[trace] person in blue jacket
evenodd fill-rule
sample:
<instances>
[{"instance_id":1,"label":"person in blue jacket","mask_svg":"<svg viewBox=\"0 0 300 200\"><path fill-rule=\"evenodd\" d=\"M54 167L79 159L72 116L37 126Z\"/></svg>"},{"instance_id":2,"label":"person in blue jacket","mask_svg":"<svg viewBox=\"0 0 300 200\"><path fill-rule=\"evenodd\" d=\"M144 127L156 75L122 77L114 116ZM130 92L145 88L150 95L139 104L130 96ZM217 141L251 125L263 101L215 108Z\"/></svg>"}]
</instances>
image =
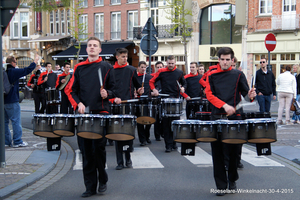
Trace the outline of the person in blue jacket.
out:
<instances>
[{"instance_id":1,"label":"person in blue jacket","mask_svg":"<svg viewBox=\"0 0 300 200\"><path fill-rule=\"evenodd\" d=\"M34 61L29 66L22 69L16 68L17 64L15 57L11 56L7 57L6 61L7 65L7 69L6 69L9 81L13 86L8 94L4 96L5 126L5 146L11 146L16 148L19 147L23 147L28 146L28 143L23 141L22 138L21 114L19 102L19 78L27 75L34 70L39 59L39 56L36 54ZM9 119L12 123L13 133L13 140L11 137L11 133L9 127Z\"/></svg>"}]
</instances>

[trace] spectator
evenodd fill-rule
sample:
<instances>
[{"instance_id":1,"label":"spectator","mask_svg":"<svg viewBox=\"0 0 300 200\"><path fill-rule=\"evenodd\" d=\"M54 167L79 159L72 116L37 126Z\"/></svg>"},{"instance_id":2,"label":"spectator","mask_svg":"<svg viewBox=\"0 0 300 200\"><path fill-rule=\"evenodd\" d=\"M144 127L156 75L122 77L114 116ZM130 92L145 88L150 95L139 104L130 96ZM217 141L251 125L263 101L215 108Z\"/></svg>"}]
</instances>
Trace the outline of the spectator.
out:
<instances>
[{"instance_id":1,"label":"spectator","mask_svg":"<svg viewBox=\"0 0 300 200\"><path fill-rule=\"evenodd\" d=\"M296 86L296 80L294 76L290 73L291 69L291 68L290 64L285 67L286 71L285 72L279 75L276 82L278 86L277 90L278 94L279 105L278 110L278 119L277 123L279 124L283 124L282 117L284 107L285 105L286 115L285 113L286 121L286 125L291 125L290 118L290 108L292 100L294 97L296 100L296 93L297 95Z\"/></svg>"},{"instance_id":2,"label":"spectator","mask_svg":"<svg viewBox=\"0 0 300 200\"><path fill-rule=\"evenodd\" d=\"M296 77L298 73L297 74L297 70L298 64L294 64L293 66L293 70L292 74Z\"/></svg>"},{"instance_id":3,"label":"spectator","mask_svg":"<svg viewBox=\"0 0 300 200\"><path fill-rule=\"evenodd\" d=\"M17 62L14 56L10 56L6 59L7 67L7 73L10 83L14 85L4 99L5 129L5 146L12 146L15 148L28 146L28 143L22 140L21 112L19 102L19 78L27 75L34 70L39 59L39 56L36 54L34 61L29 66L22 69L16 69ZM9 119L12 123L13 133L13 140L11 137L11 133L9 129Z\"/></svg>"}]
</instances>

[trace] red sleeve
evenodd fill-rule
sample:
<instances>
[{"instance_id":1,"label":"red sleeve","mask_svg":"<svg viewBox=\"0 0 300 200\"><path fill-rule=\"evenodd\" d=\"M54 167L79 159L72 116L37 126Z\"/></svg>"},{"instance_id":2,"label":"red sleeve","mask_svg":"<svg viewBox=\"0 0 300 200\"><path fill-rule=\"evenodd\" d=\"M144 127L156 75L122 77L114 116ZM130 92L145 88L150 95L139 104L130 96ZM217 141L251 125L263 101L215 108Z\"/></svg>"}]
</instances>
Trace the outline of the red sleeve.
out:
<instances>
[{"instance_id":1,"label":"red sleeve","mask_svg":"<svg viewBox=\"0 0 300 200\"><path fill-rule=\"evenodd\" d=\"M72 90L72 86L74 82L74 80L75 70L76 70L78 65L75 65L74 68L73 75L67 85L65 86L64 91L66 95L67 95L70 102L74 110L76 110L78 104L77 103L73 98L71 94Z\"/></svg>"},{"instance_id":2,"label":"red sleeve","mask_svg":"<svg viewBox=\"0 0 300 200\"><path fill-rule=\"evenodd\" d=\"M185 99L189 96L185 93L182 93L180 92L180 93Z\"/></svg>"},{"instance_id":3,"label":"red sleeve","mask_svg":"<svg viewBox=\"0 0 300 200\"><path fill-rule=\"evenodd\" d=\"M226 104L225 102L221 100L217 97L213 95L211 90L210 83L210 76L213 72L209 74L208 75L206 81L206 94L207 100L211 103L216 107L220 109L224 104ZM213 71L216 72L217 72L217 70Z\"/></svg>"},{"instance_id":4,"label":"red sleeve","mask_svg":"<svg viewBox=\"0 0 300 200\"><path fill-rule=\"evenodd\" d=\"M205 88L206 87L206 83L207 75L209 71L205 73L204 74L200 80L199 81L199 82L202 86L203 87Z\"/></svg>"},{"instance_id":5,"label":"red sleeve","mask_svg":"<svg viewBox=\"0 0 300 200\"><path fill-rule=\"evenodd\" d=\"M29 81L27 82L27 86L29 86L30 88L32 79L35 75L36 74L32 74L30 77Z\"/></svg>"},{"instance_id":6,"label":"red sleeve","mask_svg":"<svg viewBox=\"0 0 300 200\"><path fill-rule=\"evenodd\" d=\"M113 98L111 99L108 100L113 104L115 99L116 98Z\"/></svg>"},{"instance_id":7,"label":"red sleeve","mask_svg":"<svg viewBox=\"0 0 300 200\"><path fill-rule=\"evenodd\" d=\"M149 85L151 90L155 89L155 81L158 76L159 76L160 72L160 69L158 72L154 74L153 79L152 77L149 81Z\"/></svg>"},{"instance_id":8,"label":"red sleeve","mask_svg":"<svg viewBox=\"0 0 300 200\"><path fill-rule=\"evenodd\" d=\"M41 73L38 79L38 81L37 85L39 85L43 84L43 76L48 72L44 72L42 73Z\"/></svg>"},{"instance_id":9,"label":"red sleeve","mask_svg":"<svg viewBox=\"0 0 300 200\"><path fill-rule=\"evenodd\" d=\"M55 89L56 87L56 90L59 85L59 80L61 75L58 75L56 82L56 84Z\"/></svg>"}]
</instances>

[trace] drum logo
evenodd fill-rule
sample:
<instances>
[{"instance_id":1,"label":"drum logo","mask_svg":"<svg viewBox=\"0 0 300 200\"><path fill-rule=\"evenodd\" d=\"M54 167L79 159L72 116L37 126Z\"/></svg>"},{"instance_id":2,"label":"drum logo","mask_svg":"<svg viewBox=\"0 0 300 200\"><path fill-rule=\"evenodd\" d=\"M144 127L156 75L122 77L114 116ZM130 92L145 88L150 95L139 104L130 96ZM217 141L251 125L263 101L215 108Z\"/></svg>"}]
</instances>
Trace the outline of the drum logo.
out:
<instances>
[{"instance_id":1,"label":"drum logo","mask_svg":"<svg viewBox=\"0 0 300 200\"><path fill-rule=\"evenodd\" d=\"M119 121L114 121L114 124L117 125L119 124Z\"/></svg>"},{"instance_id":2,"label":"drum logo","mask_svg":"<svg viewBox=\"0 0 300 200\"><path fill-rule=\"evenodd\" d=\"M85 124L89 124L91 122L89 120L85 120L84 122Z\"/></svg>"},{"instance_id":3,"label":"drum logo","mask_svg":"<svg viewBox=\"0 0 300 200\"><path fill-rule=\"evenodd\" d=\"M209 128L205 127L204 126L203 131L208 131L208 129Z\"/></svg>"},{"instance_id":4,"label":"drum logo","mask_svg":"<svg viewBox=\"0 0 300 200\"><path fill-rule=\"evenodd\" d=\"M46 120L41 120L41 123L46 123Z\"/></svg>"},{"instance_id":5,"label":"drum logo","mask_svg":"<svg viewBox=\"0 0 300 200\"><path fill-rule=\"evenodd\" d=\"M63 122L63 120L58 120L58 123L62 124Z\"/></svg>"},{"instance_id":6,"label":"drum logo","mask_svg":"<svg viewBox=\"0 0 300 200\"><path fill-rule=\"evenodd\" d=\"M256 127L260 130L263 129L263 126L258 126Z\"/></svg>"},{"instance_id":7,"label":"drum logo","mask_svg":"<svg viewBox=\"0 0 300 200\"><path fill-rule=\"evenodd\" d=\"M187 131L189 129L187 127L183 127L182 130Z\"/></svg>"},{"instance_id":8,"label":"drum logo","mask_svg":"<svg viewBox=\"0 0 300 200\"><path fill-rule=\"evenodd\" d=\"M236 129L236 127L231 127L230 130L235 131Z\"/></svg>"}]
</instances>

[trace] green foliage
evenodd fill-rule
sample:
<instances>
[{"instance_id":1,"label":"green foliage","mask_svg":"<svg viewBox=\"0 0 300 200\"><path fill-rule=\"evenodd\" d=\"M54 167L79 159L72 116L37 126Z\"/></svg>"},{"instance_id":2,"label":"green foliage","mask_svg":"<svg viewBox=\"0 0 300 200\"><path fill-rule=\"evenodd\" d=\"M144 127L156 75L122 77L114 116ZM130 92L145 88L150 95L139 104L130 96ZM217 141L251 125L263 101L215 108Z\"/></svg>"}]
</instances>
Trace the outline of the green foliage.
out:
<instances>
[{"instance_id":1,"label":"green foliage","mask_svg":"<svg viewBox=\"0 0 300 200\"><path fill-rule=\"evenodd\" d=\"M58 0L60 1L54 0L22 0L19 2L23 3L27 3L27 5L32 7L34 11L38 12L47 11L52 11L58 9L60 7L70 7L72 0Z\"/></svg>"}]
</instances>

